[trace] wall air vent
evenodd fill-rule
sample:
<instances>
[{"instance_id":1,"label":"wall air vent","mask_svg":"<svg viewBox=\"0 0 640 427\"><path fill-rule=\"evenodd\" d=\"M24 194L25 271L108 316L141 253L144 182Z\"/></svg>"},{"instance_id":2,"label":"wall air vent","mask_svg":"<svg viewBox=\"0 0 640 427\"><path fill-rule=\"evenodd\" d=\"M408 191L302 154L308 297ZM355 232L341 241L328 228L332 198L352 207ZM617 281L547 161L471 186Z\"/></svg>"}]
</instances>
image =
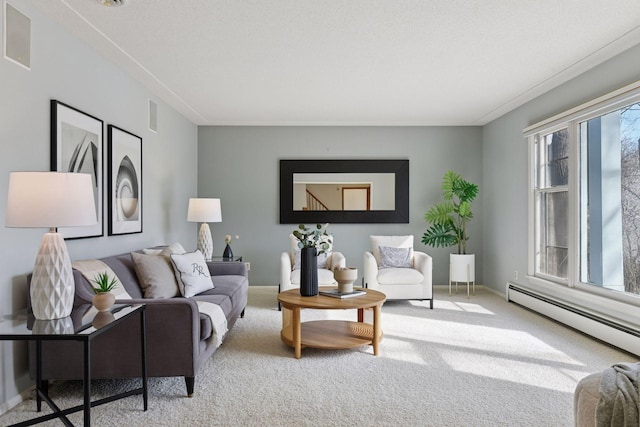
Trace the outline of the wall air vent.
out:
<instances>
[{"instance_id":1,"label":"wall air vent","mask_svg":"<svg viewBox=\"0 0 640 427\"><path fill-rule=\"evenodd\" d=\"M153 100L149 99L149 129L154 132L158 132L158 106Z\"/></svg>"},{"instance_id":2,"label":"wall air vent","mask_svg":"<svg viewBox=\"0 0 640 427\"><path fill-rule=\"evenodd\" d=\"M30 70L31 62L31 23L30 18L22 13L7 2L5 2L4 19L4 50L6 58Z\"/></svg>"}]
</instances>

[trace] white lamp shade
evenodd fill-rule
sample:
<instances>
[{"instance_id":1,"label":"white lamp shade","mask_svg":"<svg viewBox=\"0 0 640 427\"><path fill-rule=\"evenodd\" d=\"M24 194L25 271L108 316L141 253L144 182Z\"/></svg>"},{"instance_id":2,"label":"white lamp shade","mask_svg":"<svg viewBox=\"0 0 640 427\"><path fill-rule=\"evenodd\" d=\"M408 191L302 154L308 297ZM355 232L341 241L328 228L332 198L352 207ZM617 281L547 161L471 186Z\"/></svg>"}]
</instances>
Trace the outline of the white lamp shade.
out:
<instances>
[{"instance_id":1,"label":"white lamp shade","mask_svg":"<svg viewBox=\"0 0 640 427\"><path fill-rule=\"evenodd\" d=\"M222 222L220 198L189 198L188 215L187 221L192 222Z\"/></svg>"},{"instance_id":2,"label":"white lamp shade","mask_svg":"<svg viewBox=\"0 0 640 427\"><path fill-rule=\"evenodd\" d=\"M17 227L48 228L93 225L97 223L97 219L91 175L82 173L38 172L14 172L10 174L7 203L6 222L6 227Z\"/></svg>"}]
</instances>

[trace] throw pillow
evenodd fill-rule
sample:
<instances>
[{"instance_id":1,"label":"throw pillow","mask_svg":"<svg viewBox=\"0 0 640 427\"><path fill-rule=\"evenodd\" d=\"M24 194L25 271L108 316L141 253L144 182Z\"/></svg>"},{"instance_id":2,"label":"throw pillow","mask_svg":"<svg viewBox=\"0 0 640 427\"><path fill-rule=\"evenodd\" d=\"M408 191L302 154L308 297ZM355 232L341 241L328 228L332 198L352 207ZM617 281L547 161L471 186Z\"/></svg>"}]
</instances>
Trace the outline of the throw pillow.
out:
<instances>
[{"instance_id":1,"label":"throw pillow","mask_svg":"<svg viewBox=\"0 0 640 427\"><path fill-rule=\"evenodd\" d=\"M179 242L176 242L163 248L159 255L166 257L170 262L173 267L173 264L170 259L170 254L182 254L187 253ZM175 276L178 286L180 294L184 296L184 287L180 277L180 272L174 268L174 272Z\"/></svg>"},{"instance_id":2,"label":"throw pillow","mask_svg":"<svg viewBox=\"0 0 640 427\"><path fill-rule=\"evenodd\" d=\"M176 242L164 248L161 252L162 255L169 256L172 254L183 254L187 252L185 250L179 242Z\"/></svg>"},{"instance_id":3,"label":"throw pillow","mask_svg":"<svg viewBox=\"0 0 640 427\"><path fill-rule=\"evenodd\" d=\"M142 251L143 254L148 255L160 255L162 252L162 248L144 248Z\"/></svg>"},{"instance_id":4,"label":"throw pillow","mask_svg":"<svg viewBox=\"0 0 640 427\"><path fill-rule=\"evenodd\" d=\"M156 299L163 298L173 298L179 294L176 278L173 268L169 259L163 256L150 255L132 252L131 257L134 263L134 267L143 292L144 298Z\"/></svg>"},{"instance_id":5,"label":"throw pillow","mask_svg":"<svg viewBox=\"0 0 640 427\"><path fill-rule=\"evenodd\" d=\"M143 254L150 255L159 255L161 254L163 249L155 248L146 248L142 250Z\"/></svg>"},{"instance_id":6,"label":"throw pillow","mask_svg":"<svg viewBox=\"0 0 640 427\"><path fill-rule=\"evenodd\" d=\"M323 269L327 269L328 263L328 258L330 254L329 252L326 252L317 256L317 267ZM296 270L301 268L301 249L294 249L294 261L293 265L292 270Z\"/></svg>"},{"instance_id":7,"label":"throw pillow","mask_svg":"<svg viewBox=\"0 0 640 427\"><path fill-rule=\"evenodd\" d=\"M202 254L198 249L194 252L181 254L171 254L170 256L175 269L179 274L179 279L182 283L181 290L183 296L189 298L204 291L215 288L210 276L208 267Z\"/></svg>"},{"instance_id":8,"label":"throw pillow","mask_svg":"<svg viewBox=\"0 0 640 427\"><path fill-rule=\"evenodd\" d=\"M380 258L380 264L379 268L412 268L411 248L397 248L393 247L379 246Z\"/></svg>"},{"instance_id":9,"label":"throw pillow","mask_svg":"<svg viewBox=\"0 0 640 427\"><path fill-rule=\"evenodd\" d=\"M371 235L370 238L372 252L379 266L381 264L379 247L382 246L400 248L410 248L410 256L413 260L413 249L414 235L402 235L398 236L390 235Z\"/></svg>"}]
</instances>

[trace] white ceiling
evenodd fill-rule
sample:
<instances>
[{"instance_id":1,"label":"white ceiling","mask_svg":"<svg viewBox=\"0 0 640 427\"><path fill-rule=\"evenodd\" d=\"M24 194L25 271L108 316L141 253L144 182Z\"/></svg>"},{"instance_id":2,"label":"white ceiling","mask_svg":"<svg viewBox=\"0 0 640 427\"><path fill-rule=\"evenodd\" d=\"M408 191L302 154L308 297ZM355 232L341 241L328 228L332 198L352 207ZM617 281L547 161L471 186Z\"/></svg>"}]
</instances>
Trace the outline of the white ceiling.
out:
<instances>
[{"instance_id":1,"label":"white ceiling","mask_svg":"<svg viewBox=\"0 0 640 427\"><path fill-rule=\"evenodd\" d=\"M105 8L96 0L27 0L29 4L63 25L146 86L156 95L198 125L483 125L535 97L640 42L640 1L636 0L194 0L125 0L125 6Z\"/></svg>"}]
</instances>

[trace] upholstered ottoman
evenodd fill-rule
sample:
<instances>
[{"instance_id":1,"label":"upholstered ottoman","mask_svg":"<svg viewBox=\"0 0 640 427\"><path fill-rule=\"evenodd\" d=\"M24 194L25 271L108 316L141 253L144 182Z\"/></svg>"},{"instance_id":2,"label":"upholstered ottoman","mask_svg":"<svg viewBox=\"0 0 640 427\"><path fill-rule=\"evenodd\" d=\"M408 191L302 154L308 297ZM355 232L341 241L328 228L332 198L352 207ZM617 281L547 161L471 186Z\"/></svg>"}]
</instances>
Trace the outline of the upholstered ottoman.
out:
<instances>
[{"instance_id":1,"label":"upholstered ottoman","mask_svg":"<svg viewBox=\"0 0 640 427\"><path fill-rule=\"evenodd\" d=\"M596 409L599 398L599 390L601 375L601 373L594 373L582 379L577 385L574 396L574 418L576 427L595 427Z\"/></svg>"},{"instance_id":2,"label":"upholstered ottoman","mask_svg":"<svg viewBox=\"0 0 640 427\"><path fill-rule=\"evenodd\" d=\"M577 385L574 396L574 411L575 425L579 427L601 425L627 427L640 427L640 363L633 363L619 362L599 373L592 374L582 379Z\"/></svg>"}]
</instances>

